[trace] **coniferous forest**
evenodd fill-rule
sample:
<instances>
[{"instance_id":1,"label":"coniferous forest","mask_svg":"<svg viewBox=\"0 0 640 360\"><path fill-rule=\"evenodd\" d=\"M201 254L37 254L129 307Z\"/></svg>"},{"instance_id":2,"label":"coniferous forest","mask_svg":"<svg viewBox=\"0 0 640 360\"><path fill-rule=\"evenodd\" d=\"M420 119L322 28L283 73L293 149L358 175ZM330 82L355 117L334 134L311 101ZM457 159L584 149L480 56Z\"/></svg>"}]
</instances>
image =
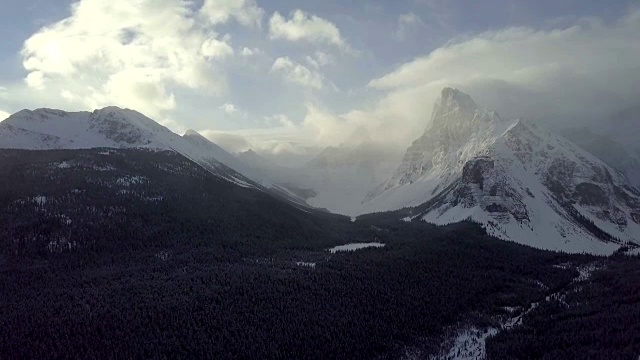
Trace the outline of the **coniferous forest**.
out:
<instances>
[{"instance_id":1,"label":"coniferous forest","mask_svg":"<svg viewBox=\"0 0 640 360\"><path fill-rule=\"evenodd\" d=\"M498 329L485 343L488 359L638 359L640 348L640 258L626 255L603 257L564 254L537 250L487 236L482 227L469 222L440 227L421 222L406 223L380 213L355 220L288 204L258 189L236 186L209 173L176 153L98 149L77 151L0 151L0 359L112 359L128 358L171 359L277 358L286 359L426 358L441 353L459 328L469 327ZM379 242L387 246L342 253L326 251L337 244ZM519 319L518 325L506 326L513 319Z\"/></svg>"}]
</instances>

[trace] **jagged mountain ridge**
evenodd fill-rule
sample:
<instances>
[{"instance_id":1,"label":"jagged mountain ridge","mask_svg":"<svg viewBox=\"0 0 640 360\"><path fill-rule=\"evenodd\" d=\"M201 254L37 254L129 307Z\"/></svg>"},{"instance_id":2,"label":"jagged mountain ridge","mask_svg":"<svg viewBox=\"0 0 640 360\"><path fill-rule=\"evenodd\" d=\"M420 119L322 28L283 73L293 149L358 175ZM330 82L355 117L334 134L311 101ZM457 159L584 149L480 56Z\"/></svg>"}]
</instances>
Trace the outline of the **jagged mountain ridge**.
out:
<instances>
[{"instance_id":1,"label":"jagged mountain ridge","mask_svg":"<svg viewBox=\"0 0 640 360\"><path fill-rule=\"evenodd\" d=\"M454 89L445 89L436 103L431 121L424 135L409 148L402 163L392 177L370 194L363 206L371 210L392 210L409 207L407 221L418 219L440 224L455 222L470 218L483 224L490 233L499 237L540 248L573 252L610 253L627 243L634 247L640 241L640 192L630 185L626 177L596 157L567 140L522 120L509 121L501 119L498 114L478 107L468 96Z\"/></svg>"},{"instance_id":2,"label":"jagged mountain ridge","mask_svg":"<svg viewBox=\"0 0 640 360\"><path fill-rule=\"evenodd\" d=\"M480 154L510 127L514 123L502 119L497 113L480 107L467 95L455 89L445 88L435 104L431 119L422 136L409 147L397 169L390 178L368 193L363 203L364 212L398 209L407 206L418 205L439 192L458 178L465 163L470 159Z\"/></svg>"},{"instance_id":3,"label":"jagged mountain ridge","mask_svg":"<svg viewBox=\"0 0 640 360\"><path fill-rule=\"evenodd\" d=\"M580 128L571 128L563 130L562 135L585 149L605 162L626 175L629 180L636 188L640 188L640 147L637 140L640 135L640 108L630 108L616 114L604 124L600 123L584 126Z\"/></svg>"},{"instance_id":4,"label":"jagged mountain ridge","mask_svg":"<svg viewBox=\"0 0 640 360\"><path fill-rule=\"evenodd\" d=\"M232 155L191 129L181 136L140 113L133 110L114 107L107 107L90 112L68 112L50 109L23 110L9 117L0 124L0 148L39 150L111 148L121 149L132 148L141 148L174 151L194 161L212 173L241 186L250 187L269 186L260 178L252 175L251 171Z\"/></svg>"}]
</instances>

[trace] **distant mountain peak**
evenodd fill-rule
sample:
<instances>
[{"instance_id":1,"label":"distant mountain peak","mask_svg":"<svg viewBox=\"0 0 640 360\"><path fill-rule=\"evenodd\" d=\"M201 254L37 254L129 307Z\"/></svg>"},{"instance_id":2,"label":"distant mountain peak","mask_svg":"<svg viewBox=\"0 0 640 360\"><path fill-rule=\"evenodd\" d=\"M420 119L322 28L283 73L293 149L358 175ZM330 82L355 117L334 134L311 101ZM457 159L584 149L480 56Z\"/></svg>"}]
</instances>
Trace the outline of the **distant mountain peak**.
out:
<instances>
[{"instance_id":1,"label":"distant mountain peak","mask_svg":"<svg viewBox=\"0 0 640 360\"><path fill-rule=\"evenodd\" d=\"M463 105L467 105L464 107L470 107L475 108L479 107L477 105L471 97L471 96L463 92L458 89L449 87L446 87L442 89L440 96L440 103L449 103L454 102Z\"/></svg>"},{"instance_id":2,"label":"distant mountain peak","mask_svg":"<svg viewBox=\"0 0 640 360\"><path fill-rule=\"evenodd\" d=\"M496 112L479 107L470 96L456 89L446 87L434 104L431 119L421 137L414 141L405 154L403 160L391 178L371 191L364 200L368 202L389 190L411 184L429 173L440 181L439 187L430 190L435 191L453 182L459 174L465 162L495 141L498 136L506 131L511 123L503 120Z\"/></svg>"},{"instance_id":3,"label":"distant mountain peak","mask_svg":"<svg viewBox=\"0 0 640 360\"><path fill-rule=\"evenodd\" d=\"M444 88L441 92L441 94L434 104L431 119L427 131L431 130L431 128L447 128L449 132L454 132L465 129L470 130L469 125L473 123L484 122L501 122L502 120L497 112L483 108L477 105L471 96L457 89L451 88Z\"/></svg>"},{"instance_id":4,"label":"distant mountain peak","mask_svg":"<svg viewBox=\"0 0 640 360\"><path fill-rule=\"evenodd\" d=\"M238 156L251 156L258 157L259 155L252 149L248 149L246 150L239 153L238 152Z\"/></svg>"},{"instance_id":5,"label":"distant mountain peak","mask_svg":"<svg viewBox=\"0 0 640 360\"><path fill-rule=\"evenodd\" d=\"M183 139L185 139L189 142L196 144L205 145L208 147L212 147L212 146L218 149L218 145L214 143L204 136L198 132L192 129L188 129L182 136Z\"/></svg>"},{"instance_id":6,"label":"distant mountain peak","mask_svg":"<svg viewBox=\"0 0 640 360\"><path fill-rule=\"evenodd\" d=\"M352 131L347 140L342 143L337 147L356 147L362 144L371 142L372 140L369 130L365 126L361 125Z\"/></svg>"},{"instance_id":7,"label":"distant mountain peak","mask_svg":"<svg viewBox=\"0 0 640 360\"><path fill-rule=\"evenodd\" d=\"M102 108L96 109L92 112L97 113L111 113L118 112L116 113L133 112L137 112L133 110L126 108L122 108L117 106L111 105L112 106L107 106Z\"/></svg>"},{"instance_id":8,"label":"distant mountain peak","mask_svg":"<svg viewBox=\"0 0 640 360\"><path fill-rule=\"evenodd\" d=\"M183 137L203 137L200 133L192 129L188 129L183 135Z\"/></svg>"},{"instance_id":9,"label":"distant mountain peak","mask_svg":"<svg viewBox=\"0 0 640 360\"><path fill-rule=\"evenodd\" d=\"M434 105L433 117L441 117L451 112L455 112L472 113L478 109L479 107L471 97L471 96L457 89L446 87L441 92L440 96Z\"/></svg>"}]
</instances>

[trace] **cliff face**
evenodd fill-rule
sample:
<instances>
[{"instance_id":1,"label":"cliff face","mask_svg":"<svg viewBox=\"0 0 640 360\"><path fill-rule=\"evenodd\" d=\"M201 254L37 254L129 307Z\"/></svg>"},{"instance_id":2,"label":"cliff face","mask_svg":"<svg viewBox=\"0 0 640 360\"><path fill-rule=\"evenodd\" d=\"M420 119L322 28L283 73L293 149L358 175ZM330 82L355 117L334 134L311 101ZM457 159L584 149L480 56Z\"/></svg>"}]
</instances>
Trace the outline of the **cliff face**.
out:
<instances>
[{"instance_id":1,"label":"cliff face","mask_svg":"<svg viewBox=\"0 0 640 360\"><path fill-rule=\"evenodd\" d=\"M626 177L602 161L571 142L523 120L505 121L496 113L479 107L466 95L452 89L445 89L435 106L431 121L424 134L408 149L402 162L393 176L370 193L363 205L376 211L415 207L411 220L416 219L442 224L471 219L482 223L489 232L496 236L540 248L575 252L610 253L628 242L633 246L640 241L640 193L631 185Z\"/></svg>"}]
</instances>

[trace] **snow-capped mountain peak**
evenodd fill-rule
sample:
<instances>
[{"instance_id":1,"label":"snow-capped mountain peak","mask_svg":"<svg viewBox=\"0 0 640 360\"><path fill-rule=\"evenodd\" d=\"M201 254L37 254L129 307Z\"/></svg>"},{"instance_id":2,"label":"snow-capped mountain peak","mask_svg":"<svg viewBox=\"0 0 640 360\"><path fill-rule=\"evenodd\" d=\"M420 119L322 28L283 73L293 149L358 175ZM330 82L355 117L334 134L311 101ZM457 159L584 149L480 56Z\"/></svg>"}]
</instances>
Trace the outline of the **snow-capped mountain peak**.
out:
<instances>
[{"instance_id":1,"label":"snow-capped mountain peak","mask_svg":"<svg viewBox=\"0 0 640 360\"><path fill-rule=\"evenodd\" d=\"M442 90L439 99L434 103L433 118L445 119L447 115L453 113L465 113L468 115L472 115L479 108L478 106L469 95L462 92L457 89L447 87Z\"/></svg>"},{"instance_id":2,"label":"snow-capped mountain peak","mask_svg":"<svg viewBox=\"0 0 640 360\"><path fill-rule=\"evenodd\" d=\"M183 135L183 137L189 137L193 136L202 137L202 135L196 131L192 129L188 129Z\"/></svg>"},{"instance_id":3,"label":"snow-capped mountain peak","mask_svg":"<svg viewBox=\"0 0 640 360\"><path fill-rule=\"evenodd\" d=\"M640 245L640 192L631 186L625 176L571 142L524 120L503 120L497 113L478 107L469 96L452 89L445 89L434 107L431 121L422 137L412 144L394 175L371 193L364 204L365 212L411 208L408 220L419 219L441 224L471 219L482 223L489 232L499 237L541 248L574 252L611 253L624 244L632 246Z\"/></svg>"},{"instance_id":4,"label":"snow-capped mountain peak","mask_svg":"<svg viewBox=\"0 0 640 360\"><path fill-rule=\"evenodd\" d=\"M49 150L58 149L123 148L145 148L153 150L165 150L177 152L194 161L216 175L244 186L252 186L261 180L252 177L235 157L193 130L188 132L183 136L178 135L137 111L111 106L89 112L68 112L51 109L23 110L11 116L0 124L0 148ZM251 180L244 178L242 174L246 174Z\"/></svg>"},{"instance_id":5,"label":"snow-capped mountain peak","mask_svg":"<svg viewBox=\"0 0 640 360\"><path fill-rule=\"evenodd\" d=\"M370 192L365 199L365 209L372 211L381 210L388 207L397 208L409 205L418 205L410 200L416 195L411 191L406 195L400 195L396 204L391 204L385 199L377 201L379 197L388 197L384 194L419 181L422 197L434 194L454 181L459 175L466 161L476 156L515 123L504 120L495 112L477 106L470 96L452 88L445 88L434 106L431 118L422 136L409 147L400 165L390 178Z\"/></svg>"},{"instance_id":6,"label":"snow-capped mountain peak","mask_svg":"<svg viewBox=\"0 0 640 360\"><path fill-rule=\"evenodd\" d=\"M2 125L9 125L23 130L29 133L41 133L63 139L63 148L71 148L76 149L102 147L144 147L160 149L172 149L168 143L175 134L166 128L138 112L132 110L115 107L107 107L90 112L67 112L60 110L49 109L23 110L11 116L2 123ZM36 148L42 144L30 144ZM25 143L22 147L29 148L29 144ZM34 137L32 134L27 137Z\"/></svg>"}]
</instances>

